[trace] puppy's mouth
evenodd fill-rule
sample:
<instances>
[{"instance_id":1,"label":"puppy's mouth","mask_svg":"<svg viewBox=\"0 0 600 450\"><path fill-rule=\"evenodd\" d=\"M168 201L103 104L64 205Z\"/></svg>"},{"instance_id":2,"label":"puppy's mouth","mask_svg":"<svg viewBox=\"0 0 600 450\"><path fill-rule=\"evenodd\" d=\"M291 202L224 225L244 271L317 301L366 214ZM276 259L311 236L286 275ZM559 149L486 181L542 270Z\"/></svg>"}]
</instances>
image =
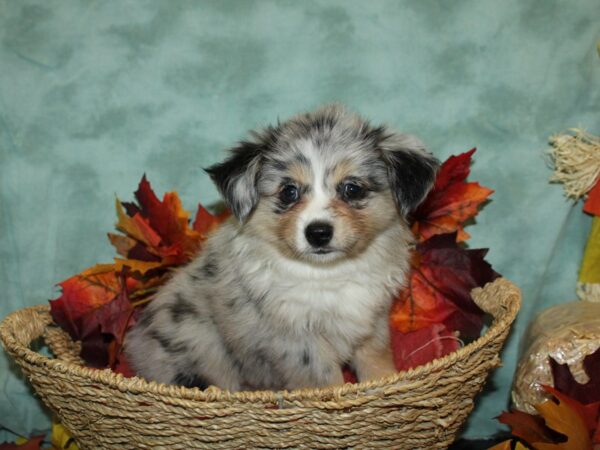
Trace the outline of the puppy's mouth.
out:
<instances>
[{"instance_id":1,"label":"puppy's mouth","mask_svg":"<svg viewBox=\"0 0 600 450\"><path fill-rule=\"evenodd\" d=\"M335 250L328 248L319 248L317 249L312 251L311 253L319 255L324 255L332 253Z\"/></svg>"}]
</instances>

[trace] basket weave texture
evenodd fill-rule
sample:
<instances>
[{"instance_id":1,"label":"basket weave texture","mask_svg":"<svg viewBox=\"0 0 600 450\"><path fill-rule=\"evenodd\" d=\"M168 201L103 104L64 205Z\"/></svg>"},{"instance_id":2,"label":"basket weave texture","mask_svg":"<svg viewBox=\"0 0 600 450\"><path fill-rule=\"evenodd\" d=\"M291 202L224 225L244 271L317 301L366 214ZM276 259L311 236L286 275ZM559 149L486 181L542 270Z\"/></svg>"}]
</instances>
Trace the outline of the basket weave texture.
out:
<instances>
[{"instance_id":1,"label":"basket weave texture","mask_svg":"<svg viewBox=\"0 0 600 450\"><path fill-rule=\"evenodd\" d=\"M204 391L148 382L141 378L126 378L107 369L101 370L84 367L78 355L78 345L53 323L47 306L43 305L20 310L8 315L0 325L0 337L8 354L17 362L41 399L70 431L82 449L291 448L331 449L335 448L442 449L450 445L459 429L473 408L475 396L482 388L489 372L500 364L499 352L520 306L520 290L505 279L499 279L473 291L475 302L494 319L480 338L455 352L427 364L383 379L328 388L276 392L272 391L231 393L212 387ZM56 357L47 357L29 348L42 337Z\"/></svg>"}]
</instances>

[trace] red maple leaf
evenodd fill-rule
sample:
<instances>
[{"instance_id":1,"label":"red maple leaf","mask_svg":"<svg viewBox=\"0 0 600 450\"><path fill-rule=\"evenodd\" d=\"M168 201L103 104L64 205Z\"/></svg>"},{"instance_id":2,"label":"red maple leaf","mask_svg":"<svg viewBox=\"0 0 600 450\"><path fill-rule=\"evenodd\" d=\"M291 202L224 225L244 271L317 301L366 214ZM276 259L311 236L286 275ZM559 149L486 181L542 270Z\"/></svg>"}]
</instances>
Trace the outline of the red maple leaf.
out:
<instances>
[{"instance_id":1,"label":"red maple leaf","mask_svg":"<svg viewBox=\"0 0 600 450\"><path fill-rule=\"evenodd\" d=\"M434 187L426 199L414 213L412 229L418 240L422 242L435 235L456 232L457 241L465 241L470 237L464 230L465 222L475 217L478 213L480 205L495 191L488 188L480 186L477 182L465 182L470 172L471 156L477 150L473 149L457 156L452 156L443 163L438 173Z\"/></svg>"},{"instance_id":2,"label":"red maple leaf","mask_svg":"<svg viewBox=\"0 0 600 450\"><path fill-rule=\"evenodd\" d=\"M588 213L596 216L600 216L600 179L589 192L586 201L584 205L583 210Z\"/></svg>"},{"instance_id":3,"label":"red maple leaf","mask_svg":"<svg viewBox=\"0 0 600 450\"><path fill-rule=\"evenodd\" d=\"M220 213L216 215L213 215L206 210L200 203L198 209L195 220L193 224L193 229L198 232L203 239L206 239L209 233L213 231L225 220L230 217L230 211L227 209L225 209Z\"/></svg>"},{"instance_id":4,"label":"red maple leaf","mask_svg":"<svg viewBox=\"0 0 600 450\"><path fill-rule=\"evenodd\" d=\"M456 244L456 234L436 235L425 242L418 244L413 255L412 268L408 282L408 286L401 291L392 308L391 317L391 325L403 334L442 323L448 330L459 331L462 338L474 338L479 335L483 322L483 312L472 299L470 293L473 288L482 286L499 276L484 259L487 249L467 250Z\"/></svg>"},{"instance_id":5,"label":"red maple leaf","mask_svg":"<svg viewBox=\"0 0 600 450\"><path fill-rule=\"evenodd\" d=\"M442 357L460 347L460 341L453 332L447 329L443 324L438 323L417 330L404 333L400 332L395 328L391 326L391 343L396 370L407 370L413 367L419 366L438 358Z\"/></svg>"}]
</instances>

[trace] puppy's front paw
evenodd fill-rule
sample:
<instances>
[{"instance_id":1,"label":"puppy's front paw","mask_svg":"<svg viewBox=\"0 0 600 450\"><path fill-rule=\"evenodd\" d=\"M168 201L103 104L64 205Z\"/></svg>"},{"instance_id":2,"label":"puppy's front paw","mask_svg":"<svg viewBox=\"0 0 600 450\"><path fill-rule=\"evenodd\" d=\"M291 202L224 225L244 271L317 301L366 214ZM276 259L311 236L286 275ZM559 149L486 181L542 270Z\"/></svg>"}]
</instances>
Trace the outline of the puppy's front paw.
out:
<instances>
[{"instance_id":1,"label":"puppy's front paw","mask_svg":"<svg viewBox=\"0 0 600 450\"><path fill-rule=\"evenodd\" d=\"M357 353L354 361L354 365L359 381L364 381L382 378L396 373L397 371L394 364L391 350L378 350L374 349L368 345L366 345L360 349Z\"/></svg>"}]
</instances>

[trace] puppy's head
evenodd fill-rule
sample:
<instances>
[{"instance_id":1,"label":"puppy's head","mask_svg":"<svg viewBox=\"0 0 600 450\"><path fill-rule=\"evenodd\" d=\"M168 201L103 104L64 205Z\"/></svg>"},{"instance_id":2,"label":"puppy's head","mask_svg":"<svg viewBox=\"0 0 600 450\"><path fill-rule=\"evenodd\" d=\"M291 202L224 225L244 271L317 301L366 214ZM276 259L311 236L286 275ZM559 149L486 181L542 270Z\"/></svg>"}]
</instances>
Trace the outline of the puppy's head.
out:
<instances>
[{"instance_id":1,"label":"puppy's head","mask_svg":"<svg viewBox=\"0 0 600 450\"><path fill-rule=\"evenodd\" d=\"M399 221L403 220L423 201L433 184L439 163L416 137L392 132L383 127L373 127L358 116L347 112L340 106L334 105L321 108L313 113L298 115L281 124L253 133L251 141L243 142L231 150L231 156L223 162L207 169L233 213L248 231L272 244L287 256L316 263L324 263L357 255L364 251L378 234Z\"/></svg>"}]
</instances>

